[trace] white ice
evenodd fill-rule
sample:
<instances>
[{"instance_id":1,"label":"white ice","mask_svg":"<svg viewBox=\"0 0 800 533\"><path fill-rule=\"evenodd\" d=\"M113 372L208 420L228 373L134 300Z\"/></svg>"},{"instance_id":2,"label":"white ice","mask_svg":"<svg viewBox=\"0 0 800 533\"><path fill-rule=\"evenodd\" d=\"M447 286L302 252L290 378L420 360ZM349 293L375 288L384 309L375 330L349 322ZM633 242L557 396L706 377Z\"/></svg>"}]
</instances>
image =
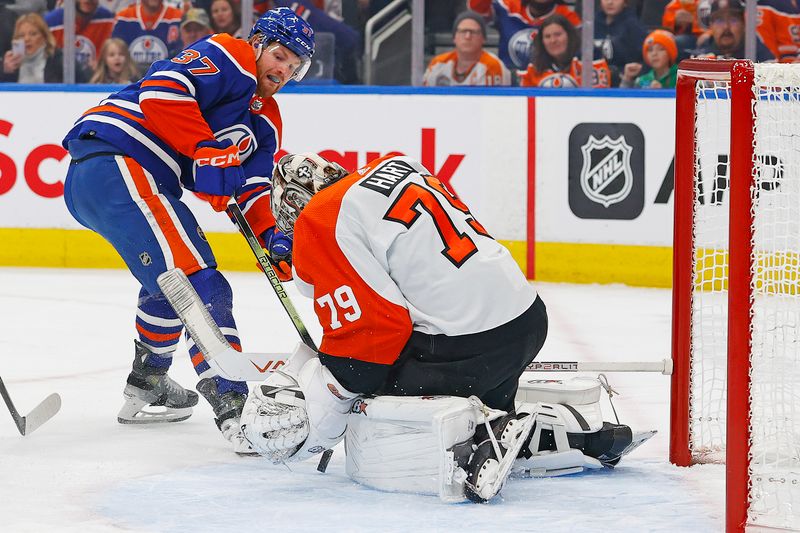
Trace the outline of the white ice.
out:
<instances>
[{"instance_id":1,"label":"white ice","mask_svg":"<svg viewBox=\"0 0 800 533\"><path fill-rule=\"evenodd\" d=\"M717 465L677 469L668 462L669 378L659 374L612 374L610 383L623 394L614 401L621 421L637 429L658 429L658 435L623 460L616 469L560 478L511 480L491 504L445 504L430 496L384 493L358 486L345 476L343 450L338 447L326 474L319 474L312 463L291 466L293 470L255 458L240 458L231 452L214 425L210 408L202 401L189 421L149 427L120 425L115 421L132 355L137 283L126 271L25 269L0 268L0 373L21 413L27 412L49 393L58 392L63 398L62 412L34 433L21 438L2 404L0 411L0 531L145 531L150 532L259 531L568 531L572 532L723 531L725 471ZM623 361L657 361L669 355L670 291L610 285L538 284L550 316L550 335L538 360ZM290 351L298 337L262 274L228 274L235 293L235 313L244 348L251 351ZM187 387L197 381L182 345L170 374ZM314 336L320 332L308 301L288 290ZM613 412L604 404L605 419L613 421Z\"/></svg>"}]
</instances>

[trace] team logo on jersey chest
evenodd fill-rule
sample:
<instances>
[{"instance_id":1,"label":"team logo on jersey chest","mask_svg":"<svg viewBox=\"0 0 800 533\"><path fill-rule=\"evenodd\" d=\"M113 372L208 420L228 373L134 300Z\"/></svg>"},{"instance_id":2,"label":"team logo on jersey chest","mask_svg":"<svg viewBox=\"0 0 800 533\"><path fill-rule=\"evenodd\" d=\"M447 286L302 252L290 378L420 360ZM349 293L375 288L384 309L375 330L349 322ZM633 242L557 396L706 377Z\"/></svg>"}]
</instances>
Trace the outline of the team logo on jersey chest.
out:
<instances>
[{"instance_id":1,"label":"team logo on jersey chest","mask_svg":"<svg viewBox=\"0 0 800 533\"><path fill-rule=\"evenodd\" d=\"M416 171L408 164L399 160L393 160L379 166L370 176L358 183L360 186L382 194L388 198L396 186L407 177Z\"/></svg>"},{"instance_id":2,"label":"team logo on jersey chest","mask_svg":"<svg viewBox=\"0 0 800 533\"><path fill-rule=\"evenodd\" d=\"M232 144L238 147L239 153L240 161L246 160L258 147L254 134L248 127L242 124L236 124L236 125L225 128L215 133L215 138L219 141L230 140Z\"/></svg>"},{"instance_id":3,"label":"team logo on jersey chest","mask_svg":"<svg viewBox=\"0 0 800 533\"><path fill-rule=\"evenodd\" d=\"M644 204L644 136L636 124L614 123L581 123L572 130L569 139L569 184L568 188L570 209L577 217L589 219L634 219L641 214Z\"/></svg>"}]
</instances>

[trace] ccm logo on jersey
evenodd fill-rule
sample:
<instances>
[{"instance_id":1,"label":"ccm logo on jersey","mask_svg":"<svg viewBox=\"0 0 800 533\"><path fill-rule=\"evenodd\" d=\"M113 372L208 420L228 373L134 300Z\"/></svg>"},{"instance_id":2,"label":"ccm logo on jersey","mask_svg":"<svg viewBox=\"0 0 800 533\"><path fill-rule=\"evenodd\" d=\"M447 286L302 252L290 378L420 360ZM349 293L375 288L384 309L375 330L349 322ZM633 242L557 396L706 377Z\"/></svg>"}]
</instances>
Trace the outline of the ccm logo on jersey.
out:
<instances>
[{"instance_id":1,"label":"ccm logo on jersey","mask_svg":"<svg viewBox=\"0 0 800 533\"><path fill-rule=\"evenodd\" d=\"M222 154L222 155L211 157L202 157L194 160L198 166L203 166L226 167L231 165L240 163L240 157L237 151L237 153Z\"/></svg>"}]
</instances>

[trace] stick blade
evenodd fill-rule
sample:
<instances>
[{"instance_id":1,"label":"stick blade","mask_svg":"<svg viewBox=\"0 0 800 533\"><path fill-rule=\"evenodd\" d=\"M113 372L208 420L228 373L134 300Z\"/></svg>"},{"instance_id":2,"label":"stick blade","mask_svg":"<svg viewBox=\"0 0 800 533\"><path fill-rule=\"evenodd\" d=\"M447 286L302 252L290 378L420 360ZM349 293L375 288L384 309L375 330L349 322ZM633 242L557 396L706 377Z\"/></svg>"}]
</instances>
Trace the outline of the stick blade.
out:
<instances>
[{"instance_id":1,"label":"stick blade","mask_svg":"<svg viewBox=\"0 0 800 533\"><path fill-rule=\"evenodd\" d=\"M56 415L59 411L62 404L60 395L56 393L52 393L35 407L32 411L22 418L22 424L19 428L22 435L25 436L31 433Z\"/></svg>"}]
</instances>

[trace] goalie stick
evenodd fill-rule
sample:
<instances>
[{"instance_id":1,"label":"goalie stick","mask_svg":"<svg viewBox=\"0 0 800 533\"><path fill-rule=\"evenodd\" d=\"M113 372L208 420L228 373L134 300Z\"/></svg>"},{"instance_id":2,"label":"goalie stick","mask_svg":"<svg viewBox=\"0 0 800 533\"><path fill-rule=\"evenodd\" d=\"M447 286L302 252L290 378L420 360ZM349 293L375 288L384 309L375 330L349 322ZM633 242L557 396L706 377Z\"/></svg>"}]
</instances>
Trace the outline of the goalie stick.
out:
<instances>
[{"instance_id":1,"label":"goalie stick","mask_svg":"<svg viewBox=\"0 0 800 533\"><path fill-rule=\"evenodd\" d=\"M672 359L665 359L660 361L642 362L590 362L562 361L532 362L526 367L526 371L543 372L658 372L665 375L671 375L673 370L673 364Z\"/></svg>"},{"instance_id":2,"label":"goalie stick","mask_svg":"<svg viewBox=\"0 0 800 533\"><path fill-rule=\"evenodd\" d=\"M672 374L672 362L670 358L661 361L643 362L595 362L561 361L532 362L526 367L525 372L652 372L656 372L666 375ZM235 352L235 361L224 363L225 369L237 376L229 378L238 381L262 381L269 372L282 366L289 354L267 353L243 353Z\"/></svg>"},{"instance_id":3,"label":"goalie stick","mask_svg":"<svg viewBox=\"0 0 800 533\"><path fill-rule=\"evenodd\" d=\"M271 261L262 247L236 201L232 198L228 204L228 211L233 217L265 274L303 342L312 350L317 351L317 347L293 305L280 280L275 272Z\"/></svg>"},{"instance_id":4,"label":"goalie stick","mask_svg":"<svg viewBox=\"0 0 800 533\"><path fill-rule=\"evenodd\" d=\"M34 431L57 414L61 406L61 397L56 393L51 394L36 406L25 416L21 416L17 410L11 399L7 389L0 377L0 393L21 435L26 436Z\"/></svg>"}]
</instances>

